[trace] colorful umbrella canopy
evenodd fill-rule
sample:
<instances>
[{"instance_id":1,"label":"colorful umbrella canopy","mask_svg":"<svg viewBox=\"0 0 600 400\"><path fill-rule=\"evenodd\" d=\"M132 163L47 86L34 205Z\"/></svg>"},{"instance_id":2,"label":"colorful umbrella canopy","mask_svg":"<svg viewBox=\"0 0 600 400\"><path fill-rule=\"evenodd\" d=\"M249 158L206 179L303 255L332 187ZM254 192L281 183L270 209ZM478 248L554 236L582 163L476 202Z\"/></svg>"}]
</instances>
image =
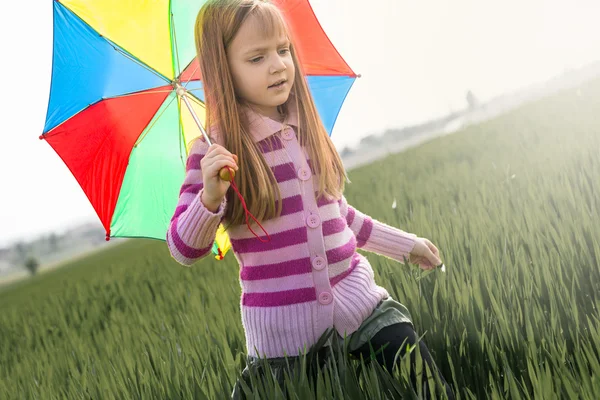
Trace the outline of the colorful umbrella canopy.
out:
<instances>
[{"instance_id":1,"label":"colorful umbrella canopy","mask_svg":"<svg viewBox=\"0 0 600 400\"><path fill-rule=\"evenodd\" d=\"M45 139L67 166L89 199L106 231L106 237L141 237L165 240L166 231L178 201L180 186L184 178L189 142L201 133L190 112L174 89L179 83L187 88L194 112L204 124L204 96L195 50L193 28L197 12L204 2L196 0L155 0L151 2L131 0L61 0L53 2L54 29L52 79L46 121L41 139ZM300 58L321 119L330 135L343 101L357 76L338 53L324 32L307 0L275 0L284 13L296 40ZM220 229L214 252L228 249L228 239Z\"/></svg>"}]
</instances>

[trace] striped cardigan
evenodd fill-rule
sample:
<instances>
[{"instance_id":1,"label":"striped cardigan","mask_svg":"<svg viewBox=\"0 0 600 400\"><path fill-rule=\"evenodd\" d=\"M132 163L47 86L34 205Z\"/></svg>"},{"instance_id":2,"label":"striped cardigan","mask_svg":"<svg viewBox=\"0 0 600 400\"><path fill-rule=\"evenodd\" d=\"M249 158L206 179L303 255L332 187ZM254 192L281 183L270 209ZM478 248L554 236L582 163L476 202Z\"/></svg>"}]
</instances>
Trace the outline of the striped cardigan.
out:
<instances>
[{"instance_id":1,"label":"striped cardigan","mask_svg":"<svg viewBox=\"0 0 600 400\"><path fill-rule=\"evenodd\" d=\"M360 248L400 261L412 251L416 236L373 219L349 205L344 197L338 200L316 199L316 182L306 150L302 148L296 136L297 125L296 110L292 107L287 127L282 130L280 123L247 110L250 132L275 176L281 192L282 216L262 223L272 239L261 243L245 225L231 227L229 233L233 252L240 266L239 278L242 291L240 305L248 355L273 358L298 355L315 343L326 329L334 327L342 337L355 331L372 312L380 300L389 296L386 289L376 284L372 268L367 259L355 250ZM172 257L181 264L188 266L210 254L218 226L222 222L227 203L225 197L215 213L207 209L200 200L203 189L200 161L209 147L204 140L196 140L192 146L186 165L186 174L180 193L179 201L166 235L166 241ZM214 136L216 142L222 144L219 135ZM260 229L252 228L258 233L264 234Z\"/></svg>"}]
</instances>

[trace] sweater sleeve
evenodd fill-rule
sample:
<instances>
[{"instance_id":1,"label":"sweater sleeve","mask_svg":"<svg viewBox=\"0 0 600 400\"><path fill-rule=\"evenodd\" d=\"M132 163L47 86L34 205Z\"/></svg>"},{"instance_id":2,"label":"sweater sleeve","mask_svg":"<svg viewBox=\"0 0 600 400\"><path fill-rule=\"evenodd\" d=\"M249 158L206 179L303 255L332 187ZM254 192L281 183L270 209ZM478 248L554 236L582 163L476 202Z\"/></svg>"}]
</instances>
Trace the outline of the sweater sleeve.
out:
<instances>
[{"instance_id":1,"label":"sweater sleeve","mask_svg":"<svg viewBox=\"0 0 600 400\"><path fill-rule=\"evenodd\" d=\"M186 162L186 174L180 190L178 203L169 225L166 235L166 242L172 257L179 263L186 266L190 266L197 261L209 254L213 245L218 228L223 219L227 203L225 196L216 212L209 211L201 201L203 190L203 177L200 162L208 150L208 144L199 138L193 144Z\"/></svg>"},{"instance_id":2,"label":"sweater sleeve","mask_svg":"<svg viewBox=\"0 0 600 400\"><path fill-rule=\"evenodd\" d=\"M417 234L409 233L376 220L365 214L348 204L344 195L339 201L342 217L345 217L348 225L355 235L357 240L357 247L367 251L373 252L382 255L400 262L404 262L404 257L408 258L416 242Z\"/></svg>"}]
</instances>

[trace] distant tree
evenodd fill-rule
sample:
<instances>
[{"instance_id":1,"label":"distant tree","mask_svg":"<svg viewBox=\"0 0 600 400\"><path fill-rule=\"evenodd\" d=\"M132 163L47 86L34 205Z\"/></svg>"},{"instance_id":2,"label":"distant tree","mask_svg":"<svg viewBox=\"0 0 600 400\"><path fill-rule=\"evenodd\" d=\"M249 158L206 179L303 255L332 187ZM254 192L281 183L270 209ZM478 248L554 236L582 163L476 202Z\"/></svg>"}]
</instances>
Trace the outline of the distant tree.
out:
<instances>
[{"instance_id":1,"label":"distant tree","mask_svg":"<svg viewBox=\"0 0 600 400\"><path fill-rule=\"evenodd\" d=\"M48 241L50 248L51 251L56 252L58 249L58 238L56 234L54 232L50 234L48 238Z\"/></svg>"},{"instance_id":2,"label":"distant tree","mask_svg":"<svg viewBox=\"0 0 600 400\"><path fill-rule=\"evenodd\" d=\"M27 248L24 242L21 241L15 244L15 248L18 258L19 262L24 262L27 252Z\"/></svg>"},{"instance_id":3,"label":"distant tree","mask_svg":"<svg viewBox=\"0 0 600 400\"><path fill-rule=\"evenodd\" d=\"M472 91L470 90L468 90L466 96L466 100L468 104L469 109L472 110L478 107L479 107L479 101Z\"/></svg>"},{"instance_id":4,"label":"distant tree","mask_svg":"<svg viewBox=\"0 0 600 400\"><path fill-rule=\"evenodd\" d=\"M340 154L341 157L345 157L351 155L353 152L353 150L346 146L342 151Z\"/></svg>"},{"instance_id":5,"label":"distant tree","mask_svg":"<svg viewBox=\"0 0 600 400\"><path fill-rule=\"evenodd\" d=\"M374 145L378 144L379 140L375 134L371 134L371 135L366 136L361 139L360 142L361 145Z\"/></svg>"},{"instance_id":6,"label":"distant tree","mask_svg":"<svg viewBox=\"0 0 600 400\"><path fill-rule=\"evenodd\" d=\"M32 256L28 257L24 264L26 269L28 270L31 275L35 275L37 272L39 268L39 264L38 260L35 257Z\"/></svg>"}]
</instances>

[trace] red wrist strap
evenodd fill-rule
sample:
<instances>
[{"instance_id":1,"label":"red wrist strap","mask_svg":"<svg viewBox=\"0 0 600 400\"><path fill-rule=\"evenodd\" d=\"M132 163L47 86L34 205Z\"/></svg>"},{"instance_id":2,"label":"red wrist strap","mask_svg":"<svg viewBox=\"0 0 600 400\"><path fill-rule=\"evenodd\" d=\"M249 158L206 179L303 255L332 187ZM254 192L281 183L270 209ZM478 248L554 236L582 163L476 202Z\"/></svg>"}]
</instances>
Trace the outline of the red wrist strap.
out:
<instances>
[{"instance_id":1,"label":"red wrist strap","mask_svg":"<svg viewBox=\"0 0 600 400\"><path fill-rule=\"evenodd\" d=\"M243 197L239 191L233 179L231 181L231 185L235 192L236 192L245 211L246 223L251 232L262 242L266 242L270 241L270 237L268 233L262 226L258 220L252 215L248 209L245 201ZM268 240L264 240L254 232L254 230L250 227L249 220L249 216L253 218L267 236ZM234 173L231 168L231 167L227 167L232 177Z\"/></svg>"}]
</instances>

